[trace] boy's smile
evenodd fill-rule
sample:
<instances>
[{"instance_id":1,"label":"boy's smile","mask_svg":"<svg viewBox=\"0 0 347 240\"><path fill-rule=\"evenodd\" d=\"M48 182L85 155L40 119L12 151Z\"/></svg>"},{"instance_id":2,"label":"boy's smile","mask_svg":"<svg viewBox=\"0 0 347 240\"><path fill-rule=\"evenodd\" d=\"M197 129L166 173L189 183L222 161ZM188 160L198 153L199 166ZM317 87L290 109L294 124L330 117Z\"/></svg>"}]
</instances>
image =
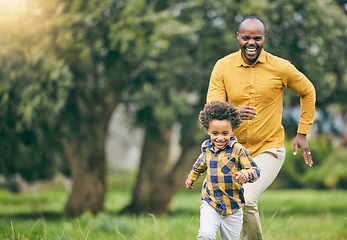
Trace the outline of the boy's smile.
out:
<instances>
[{"instance_id":1,"label":"boy's smile","mask_svg":"<svg viewBox=\"0 0 347 240\"><path fill-rule=\"evenodd\" d=\"M217 150L221 149L228 143L234 132L230 120L225 120L227 119L221 120L213 119L209 124L209 129L208 127L207 132L214 146L215 150Z\"/></svg>"}]
</instances>

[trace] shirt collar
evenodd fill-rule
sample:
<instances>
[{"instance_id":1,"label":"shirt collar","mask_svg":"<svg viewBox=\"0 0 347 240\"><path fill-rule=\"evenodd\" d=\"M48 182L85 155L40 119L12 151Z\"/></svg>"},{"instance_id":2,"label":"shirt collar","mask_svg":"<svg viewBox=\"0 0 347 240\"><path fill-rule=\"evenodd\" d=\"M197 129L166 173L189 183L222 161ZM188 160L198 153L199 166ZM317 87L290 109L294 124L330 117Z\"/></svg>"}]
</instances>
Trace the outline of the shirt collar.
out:
<instances>
[{"instance_id":1,"label":"shirt collar","mask_svg":"<svg viewBox=\"0 0 347 240\"><path fill-rule=\"evenodd\" d=\"M229 148L233 146L237 141L237 138L235 137L231 137L229 141L223 148L218 150L217 152L221 150L224 150L225 148ZM214 151L215 152L214 150L212 141L209 139L207 140L206 140L202 146L202 148L206 148L210 150L210 151Z\"/></svg>"},{"instance_id":2,"label":"shirt collar","mask_svg":"<svg viewBox=\"0 0 347 240\"><path fill-rule=\"evenodd\" d=\"M242 57L242 54L240 49L237 53L238 57L237 62L237 66L242 66L249 67L249 65L245 63ZM266 51L263 49L262 49L260 54L255 64L254 65L258 63L258 62L261 63L265 63L266 61Z\"/></svg>"}]
</instances>

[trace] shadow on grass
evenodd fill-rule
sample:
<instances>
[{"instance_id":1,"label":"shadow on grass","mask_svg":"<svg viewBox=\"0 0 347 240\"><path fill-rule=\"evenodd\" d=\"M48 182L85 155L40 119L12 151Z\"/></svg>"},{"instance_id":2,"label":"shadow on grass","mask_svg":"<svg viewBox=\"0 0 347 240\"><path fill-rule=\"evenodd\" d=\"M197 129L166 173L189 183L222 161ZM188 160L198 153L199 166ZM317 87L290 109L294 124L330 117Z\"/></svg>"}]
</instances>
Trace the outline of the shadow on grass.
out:
<instances>
[{"instance_id":1,"label":"shadow on grass","mask_svg":"<svg viewBox=\"0 0 347 240\"><path fill-rule=\"evenodd\" d=\"M346 213L346 208L341 207L337 206L330 206L332 207L322 208L307 208L303 207L299 208L282 208L278 209L272 208L265 208L261 210L262 214L270 216L273 215L274 212L278 212L279 215L287 217L287 216L298 215L302 215L319 216L327 214L340 215L345 215Z\"/></svg>"},{"instance_id":2,"label":"shadow on grass","mask_svg":"<svg viewBox=\"0 0 347 240\"><path fill-rule=\"evenodd\" d=\"M345 215L345 209L341 207L333 207L326 209L303 208L277 209L262 209L262 214L267 215L272 215L275 210L277 211L277 214L285 217L295 215L303 215L320 216L326 214ZM73 219L73 217L69 217L62 212L50 212L49 211L45 212L19 213L0 214L0 220L23 220L36 219L43 218L47 220L52 220ZM168 210L164 216L172 217L181 216L199 216L199 209L177 208L179 209ZM110 210L104 212L105 214L116 217L119 216L136 216L132 214L128 214ZM139 215L146 214L144 213Z\"/></svg>"},{"instance_id":3,"label":"shadow on grass","mask_svg":"<svg viewBox=\"0 0 347 240\"><path fill-rule=\"evenodd\" d=\"M64 218L68 218L62 213L56 212L42 212L38 213L24 213L6 214L0 214L0 220L23 220L34 219L43 218L49 220L59 220Z\"/></svg>"},{"instance_id":4,"label":"shadow on grass","mask_svg":"<svg viewBox=\"0 0 347 240\"><path fill-rule=\"evenodd\" d=\"M44 218L42 219L54 221L66 219L74 219L74 217L69 217L62 212L38 212L36 213L19 213L3 214L5 213L0 214L0 221L5 221L26 220L39 219ZM163 216L173 217L185 215L188 216L197 216L199 215L199 211L194 210L180 209L176 209L174 210L170 210ZM136 215L128 214L123 214L119 212L115 211L105 211L104 213L111 216L115 217L120 216L134 216ZM144 213L142 214L139 215L148 215Z\"/></svg>"},{"instance_id":5,"label":"shadow on grass","mask_svg":"<svg viewBox=\"0 0 347 240\"><path fill-rule=\"evenodd\" d=\"M198 217L200 213L199 210L198 208L198 210L194 209L177 209L173 210L169 210L167 213L168 216L173 216L171 217L185 215L193 216L197 215Z\"/></svg>"}]
</instances>

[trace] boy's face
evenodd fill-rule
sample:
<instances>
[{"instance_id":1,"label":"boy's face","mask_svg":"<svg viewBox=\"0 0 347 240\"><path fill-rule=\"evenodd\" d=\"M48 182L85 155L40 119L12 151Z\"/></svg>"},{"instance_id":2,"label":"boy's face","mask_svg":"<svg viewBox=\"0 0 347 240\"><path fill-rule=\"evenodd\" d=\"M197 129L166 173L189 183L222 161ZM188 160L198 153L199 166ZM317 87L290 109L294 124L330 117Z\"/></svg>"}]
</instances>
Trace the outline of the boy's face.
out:
<instances>
[{"instance_id":1,"label":"boy's face","mask_svg":"<svg viewBox=\"0 0 347 240\"><path fill-rule=\"evenodd\" d=\"M209 127L207 130L207 132L216 150L223 148L229 141L232 136L234 132L230 121L228 120L218 120L214 119L209 123Z\"/></svg>"}]
</instances>

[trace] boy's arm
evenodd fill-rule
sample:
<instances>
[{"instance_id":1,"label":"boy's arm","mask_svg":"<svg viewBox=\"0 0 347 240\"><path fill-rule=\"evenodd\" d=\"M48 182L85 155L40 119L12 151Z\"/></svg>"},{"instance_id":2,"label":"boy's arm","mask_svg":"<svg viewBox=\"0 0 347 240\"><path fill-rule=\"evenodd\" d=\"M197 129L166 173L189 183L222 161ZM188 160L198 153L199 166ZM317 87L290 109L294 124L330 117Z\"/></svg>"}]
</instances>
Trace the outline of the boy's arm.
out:
<instances>
[{"instance_id":1,"label":"boy's arm","mask_svg":"<svg viewBox=\"0 0 347 240\"><path fill-rule=\"evenodd\" d=\"M248 150L243 149L241 152L240 158L240 162L243 169L240 172L244 174L244 175L247 179L247 182L254 182L258 180L260 176L260 169L254 161L247 151Z\"/></svg>"},{"instance_id":2,"label":"boy's arm","mask_svg":"<svg viewBox=\"0 0 347 240\"><path fill-rule=\"evenodd\" d=\"M188 178L186 181L186 185L188 189L192 189L194 186L196 180L200 177L202 173L206 171L207 167L203 154L201 154L195 163L194 162L193 168L188 176Z\"/></svg>"}]
</instances>

